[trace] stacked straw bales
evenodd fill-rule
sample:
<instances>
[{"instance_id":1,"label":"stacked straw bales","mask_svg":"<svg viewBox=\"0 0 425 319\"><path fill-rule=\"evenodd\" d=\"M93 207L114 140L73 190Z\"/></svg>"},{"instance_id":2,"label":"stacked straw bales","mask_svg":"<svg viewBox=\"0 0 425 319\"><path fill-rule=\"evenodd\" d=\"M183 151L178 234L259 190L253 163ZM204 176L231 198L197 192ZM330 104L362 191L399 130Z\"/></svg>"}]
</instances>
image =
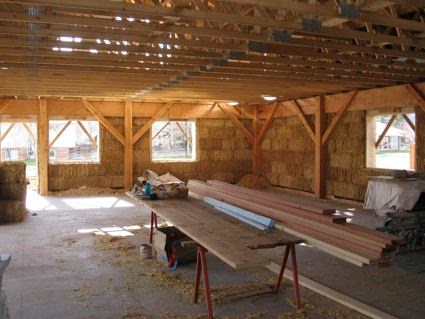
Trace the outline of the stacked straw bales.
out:
<instances>
[{"instance_id":1,"label":"stacked straw bales","mask_svg":"<svg viewBox=\"0 0 425 319\"><path fill-rule=\"evenodd\" d=\"M396 170L366 168L366 113L362 111L346 112L327 144L327 179L326 183L328 195L362 201L367 187L368 177L382 175L396 176ZM273 185L312 192L314 179L314 146L310 138L297 117L292 117L275 119L262 144L262 166L263 172ZM418 108L416 125L417 131L416 135L417 143L417 171L425 171L425 124L425 113ZM332 119L333 115L327 115L327 125ZM313 117L307 118L314 129Z\"/></svg>"},{"instance_id":2,"label":"stacked straw bales","mask_svg":"<svg viewBox=\"0 0 425 319\"><path fill-rule=\"evenodd\" d=\"M183 180L187 180L192 178L204 180L211 179L218 179L235 183L245 175L250 173L252 152L250 144L228 119L197 119L197 160L193 162L151 162L151 135L148 131L134 146L134 177L141 176L146 168L162 174L168 171ZM101 126L100 135L100 163L86 164L49 164L49 190L53 191L64 190L82 186L114 188L123 187L123 146L105 129ZM149 119L145 118L134 118L133 123L133 131L137 132ZM119 118L108 118L119 131L123 132L123 120ZM242 121L250 129L251 121Z\"/></svg>"},{"instance_id":3,"label":"stacked straw bales","mask_svg":"<svg viewBox=\"0 0 425 319\"><path fill-rule=\"evenodd\" d=\"M150 134L146 134L135 144L134 151L134 172L135 176L140 176L145 169L150 169L160 174L164 173L168 171L185 181L194 178L205 180L210 179L218 179L234 183L250 172L251 168L251 159L252 153L250 144L229 120L223 119L196 119L197 127L197 160L193 162L152 162L150 150ZM145 123L147 119L138 118L134 120L135 131ZM243 121L244 125L249 129L250 121Z\"/></svg>"},{"instance_id":4,"label":"stacked straw bales","mask_svg":"<svg viewBox=\"0 0 425 319\"><path fill-rule=\"evenodd\" d=\"M261 158L262 162L262 172L273 185L307 191L312 191L312 187L314 174L314 147L313 143L297 117L279 118L274 120L272 125L266 135L261 146L262 152ZM307 117L310 122L312 117Z\"/></svg>"},{"instance_id":5,"label":"stacked straw bales","mask_svg":"<svg viewBox=\"0 0 425 319\"><path fill-rule=\"evenodd\" d=\"M26 199L26 176L25 172L26 166L23 162L2 162L0 165L0 224L5 223L21 222L24 218L27 212L25 203Z\"/></svg>"}]
</instances>

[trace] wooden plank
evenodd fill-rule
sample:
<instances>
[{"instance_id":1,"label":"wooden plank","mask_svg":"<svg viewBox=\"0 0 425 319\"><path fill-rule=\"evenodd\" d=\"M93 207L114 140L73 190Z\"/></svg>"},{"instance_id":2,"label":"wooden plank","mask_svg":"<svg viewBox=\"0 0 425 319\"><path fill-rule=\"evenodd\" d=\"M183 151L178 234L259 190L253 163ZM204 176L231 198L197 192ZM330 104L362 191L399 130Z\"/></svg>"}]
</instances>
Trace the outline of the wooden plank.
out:
<instances>
[{"instance_id":1,"label":"wooden plank","mask_svg":"<svg viewBox=\"0 0 425 319\"><path fill-rule=\"evenodd\" d=\"M322 136L325 124L324 107L324 99L322 95L317 98L317 102L315 116L315 165L314 186L315 194L316 198L321 199L326 198L326 152L322 142Z\"/></svg>"},{"instance_id":2,"label":"wooden plank","mask_svg":"<svg viewBox=\"0 0 425 319\"><path fill-rule=\"evenodd\" d=\"M254 110L253 125L253 132L254 140L252 152L252 170L253 174L258 175L261 173L261 141L257 138L259 137L260 123L259 114L259 110L257 106L256 105Z\"/></svg>"},{"instance_id":3,"label":"wooden plank","mask_svg":"<svg viewBox=\"0 0 425 319\"><path fill-rule=\"evenodd\" d=\"M173 102L169 102L164 104L159 108L159 109L145 125L141 128L133 135L133 139L132 141L133 145L149 130L155 121L156 121L169 110L174 103Z\"/></svg>"},{"instance_id":4,"label":"wooden plank","mask_svg":"<svg viewBox=\"0 0 425 319\"><path fill-rule=\"evenodd\" d=\"M12 100L4 100L6 101L2 101L0 104L0 115L3 114L3 113L10 104L11 104Z\"/></svg>"},{"instance_id":5,"label":"wooden plank","mask_svg":"<svg viewBox=\"0 0 425 319\"><path fill-rule=\"evenodd\" d=\"M375 319L398 319L394 316L346 295L340 292L334 290L310 279L302 275L298 274L298 280L300 285L311 290L312 291L328 298L332 300L358 312L370 318ZM279 273L280 269L280 265L272 262L267 268L277 274ZM286 269L284 273L284 277L290 280L293 280L293 275L291 270Z\"/></svg>"},{"instance_id":6,"label":"wooden plank","mask_svg":"<svg viewBox=\"0 0 425 319\"><path fill-rule=\"evenodd\" d=\"M153 201L144 201L138 200L138 202L151 209L160 217L170 222L192 239L235 269L243 269L263 267L268 264L267 258L247 247L257 241L271 244L275 242L276 237L270 237L268 232L261 232L252 227L219 212L210 206L198 200L189 197L188 199ZM300 239L282 232L281 243L300 242Z\"/></svg>"},{"instance_id":7,"label":"wooden plank","mask_svg":"<svg viewBox=\"0 0 425 319\"><path fill-rule=\"evenodd\" d=\"M328 225L343 224L346 218L342 216L334 216L315 214L314 213L270 201L266 199L258 198L253 199L252 197L248 199L244 196L233 194L228 191L224 191L216 189L203 182L195 180L189 180L188 185L189 191L205 197L209 197L231 204L276 220L288 219L300 221L315 222Z\"/></svg>"},{"instance_id":8,"label":"wooden plank","mask_svg":"<svg viewBox=\"0 0 425 319\"><path fill-rule=\"evenodd\" d=\"M258 135L257 140L260 144L261 143L265 136L273 121L275 114L279 107L279 103L273 103L270 114L267 117L266 121L262 126Z\"/></svg>"},{"instance_id":9,"label":"wooden plank","mask_svg":"<svg viewBox=\"0 0 425 319\"><path fill-rule=\"evenodd\" d=\"M330 215L336 212L336 209L322 208L317 206L295 202L279 197L279 193L273 193L265 191L255 190L227 183L222 181L216 180L208 180L207 183L215 188L226 191L230 192L233 194L242 194L252 198L262 198L272 202L281 203L281 204L296 208L303 209L313 213L324 215Z\"/></svg>"},{"instance_id":10,"label":"wooden plank","mask_svg":"<svg viewBox=\"0 0 425 319\"><path fill-rule=\"evenodd\" d=\"M49 149L53 147L54 143L59 139L62 134L68 127L72 122L73 121L68 121L61 129L54 138L49 144Z\"/></svg>"},{"instance_id":11,"label":"wooden plank","mask_svg":"<svg viewBox=\"0 0 425 319\"><path fill-rule=\"evenodd\" d=\"M238 130L245 136L247 140L253 144L255 143L253 134L246 129L246 128L236 116L234 113L229 110L228 110L226 106L220 104L216 104L231 121Z\"/></svg>"},{"instance_id":12,"label":"wooden plank","mask_svg":"<svg viewBox=\"0 0 425 319\"><path fill-rule=\"evenodd\" d=\"M341 107L333 118L330 124L323 135L322 140L322 144L325 145L328 141L328 140L334 131L336 127L347 110L351 104L352 104L353 100L357 94L357 90L356 90L347 95L347 99Z\"/></svg>"},{"instance_id":13,"label":"wooden plank","mask_svg":"<svg viewBox=\"0 0 425 319\"><path fill-rule=\"evenodd\" d=\"M83 99L82 102L83 104L90 113L108 130L120 143L124 145L125 141L125 139L123 135L103 116L97 109L94 105L88 102L87 100Z\"/></svg>"},{"instance_id":14,"label":"wooden plank","mask_svg":"<svg viewBox=\"0 0 425 319\"><path fill-rule=\"evenodd\" d=\"M96 141L90 134L85 127L81 121L77 121L77 123L89 140L92 146L97 148L98 146L97 142Z\"/></svg>"},{"instance_id":15,"label":"wooden plank","mask_svg":"<svg viewBox=\"0 0 425 319\"><path fill-rule=\"evenodd\" d=\"M316 140L315 135L303 112L301 107L295 99L294 101L293 99L292 104L294 107L295 112L306 130L313 142L316 143Z\"/></svg>"},{"instance_id":16,"label":"wooden plank","mask_svg":"<svg viewBox=\"0 0 425 319\"><path fill-rule=\"evenodd\" d=\"M38 131L37 129L38 137L37 141L38 143L38 162L39 190L39 195L47 195L49 190L48 187L48 175L49 153L49 126L47 106L47 100L39 100Z\"/></svg>"},{"instance_id":17,"label":"wooden plank","mask_svg":"<svg viewBox=\"0 0 425 319\"><path fill-rule=\"evenodd\" d=\"M378 148L385 136L388 131L391 127L397 116L397 114L394 114L390 119L382 133L379 137L375 144L375 148Z\"/></svg>"},{"instance_id":18,"label":"wooden plank","mask_svg":"<svg viewBox=\"0 0 425 319\"><path fill-rule=\"evenodd\" d=\"M1 137L0 142L4 142L3 141L7 136L13 128L14 127L16 123L11 123L4 133L3 133Z\"/></svg>"},{"instance_id":19,"label":"wooden plank","mask_svg":"<svg viewBox=\"0 0 425 319\"><path fill-rule=\"evenodd\" d=\"M133 136L133 106L131 101L125 101L124 122L125 141L124 146L124 187L129 190L133 185L133 144L132 140Z\"/></svg>"}]
</instances>

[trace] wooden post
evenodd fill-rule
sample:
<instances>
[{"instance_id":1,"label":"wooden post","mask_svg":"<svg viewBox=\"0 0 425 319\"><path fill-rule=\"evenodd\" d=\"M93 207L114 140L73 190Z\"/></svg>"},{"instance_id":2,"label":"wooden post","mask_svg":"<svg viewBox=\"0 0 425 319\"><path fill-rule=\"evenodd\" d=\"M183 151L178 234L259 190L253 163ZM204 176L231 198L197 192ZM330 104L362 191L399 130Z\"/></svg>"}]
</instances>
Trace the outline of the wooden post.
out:
<instances>
[{"instance_id":1,"label":"wooden post","mask_svg":"<svg viewBox=\"0 0 425 319\"><path fill-rule=\"evenodd\" d=\"M261 168L261 142L258 138L260 128L259 111L257 106L256 105L254 110L253 127L253 134L254 138L252 156L252 168L253 174L258 175L260 174Z\"/></svg>"},{"instance_id":2,"label":"wooden post","mask_svg":"<svg viewBox=\"0 0 425 319\"><path fill-rule=\"evenodd\" d=\"M39 184L39 195L48 195L48 175L49 153L49 127L47 107L47 100L39 100L38 128L37 132L38 134L38 162Z\"/></svg>"},{"instance_id":3,"label":"wooden post","mask_svg":"<svg viewBox=\"0 0 425 319\"><path fill-rule=\"evenodd\" d=\"M315 182L315 196L320 199L325 198L326 194L326 160L325 147L322 143L323 133L325 125L324 104L324 97L319 95L315 112Z\"/></svg>"},{"instance_id":4,"label":"wooden post","mask_svg":"<svg viewBox=\"0 0 425 319\"><path fill-rule=\"evenodd\" d=\"M127 190L131 188L133 184L133 140L133 106L131 101L125 101L124 127L125 132L124 155L124 185Z\"/></svg>"}]
</instances>

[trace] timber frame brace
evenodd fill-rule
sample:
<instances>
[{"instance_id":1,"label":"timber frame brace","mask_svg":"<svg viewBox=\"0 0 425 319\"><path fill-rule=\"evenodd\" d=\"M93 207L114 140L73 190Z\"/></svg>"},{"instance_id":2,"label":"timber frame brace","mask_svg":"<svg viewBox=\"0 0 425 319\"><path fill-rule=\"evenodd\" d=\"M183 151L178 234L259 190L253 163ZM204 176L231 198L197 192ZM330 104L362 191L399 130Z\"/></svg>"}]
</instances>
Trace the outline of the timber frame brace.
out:
<instances>
[{"instance_id":1,"label":"timber frame brace","mask_svg":"<svg viewBox=\"0 0 425 319\"><path fill-rule=\"evenodd\" d=\"M245 137L253 146L252 167L252 172L256 175L260 175L261 167L261 144L266 134L272 123L277 110L279 106L279 103L273 103L271 110L266 119L265 123L260 127L259 109L256 105L254 110L253 125L253 134L248 130L235 113L227 106L219 103L215 103L214 106L218 106L223 112L226 116L233 124Z\"/></svg>"}]
</instances>

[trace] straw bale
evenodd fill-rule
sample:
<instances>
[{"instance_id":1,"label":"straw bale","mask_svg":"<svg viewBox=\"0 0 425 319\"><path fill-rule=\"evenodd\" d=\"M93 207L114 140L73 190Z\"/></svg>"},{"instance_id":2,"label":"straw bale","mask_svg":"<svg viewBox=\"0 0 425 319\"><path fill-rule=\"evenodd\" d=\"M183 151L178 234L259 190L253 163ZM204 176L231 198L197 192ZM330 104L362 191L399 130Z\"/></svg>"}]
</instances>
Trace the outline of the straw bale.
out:
<instances>
[{"instance_id":1,"label":"straw bale","mask_svg":"<svg viewBox=\"0 0 425 319\"><path fill-rule=\"evenodd\" d=\"M0 165L0 183L5 183L9 184L14 183L26 183L26 174L25 172L26 168L26 164L22 162L14 161L9 161L5 162L1 162Z\"/></svg>"},{"instance_id":2,"label":"straw bale","mask_svg":"<svg viewBox=\"0 0 425 319\"><path fill-rule=\"evenodd\" d=\"M259 175L248 174L243 177L236 185L252 189L265 189L270 187L271 185L267 178L265 176Z\"/></svg>"},{"instance_id":3,"label":"straw bale","mask_svg":"<svg viewBox=\"0 0 425 319\"><path fill-rule=\"evenodd\" d=\"M0 200L10 200L25 201L26 197L26 192L27 184L25 183L3 183L1 184L0 185Z\"/></svg>"},{"instance_id":4,"label":"straw bale","mask_svg":"<svg viewBox=\"0 0 425 319\"><path fill-rule=\"evenodd\" d=\"M22 222L27 214L27 210L25 206L25 202L21 201L5 200L1 200L0 203L0 224Z\"/></svg>"}]
</instances>

